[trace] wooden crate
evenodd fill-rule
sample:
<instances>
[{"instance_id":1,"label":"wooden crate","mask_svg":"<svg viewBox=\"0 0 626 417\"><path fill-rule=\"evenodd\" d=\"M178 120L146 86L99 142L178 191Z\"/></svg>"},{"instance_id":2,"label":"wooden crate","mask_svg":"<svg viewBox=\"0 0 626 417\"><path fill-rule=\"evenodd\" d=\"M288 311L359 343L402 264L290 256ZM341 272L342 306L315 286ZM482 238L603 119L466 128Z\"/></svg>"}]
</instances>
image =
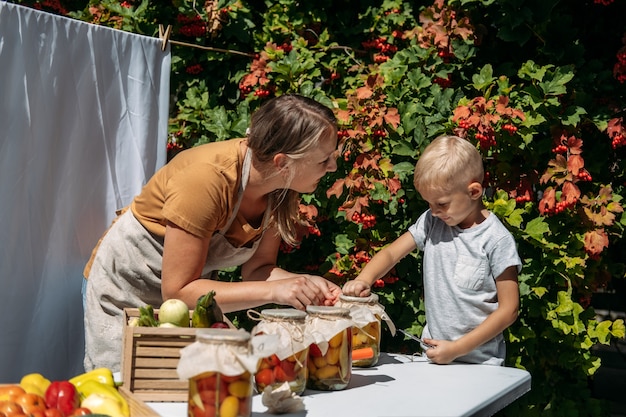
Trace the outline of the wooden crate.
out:
<instances>
[{"instance_id":1,"label":"wooden crate","mask_svg":"<svg viewBox=\"0 0 626 417\"><path fill-rule=\"evenodd\" d=\"M188 398L188 381L179 379L176 370L180 356L180 350L184 347L195 341L196 328L131 327L126 324L122 338L123 345L121 367L122 386L140 400L151 402L186 402ZM124 311L124 322L128 324L128 319L139 316L139 309L127 308ZM158 308L154 313L158 318Z\"/></svg>"}]
</instances>

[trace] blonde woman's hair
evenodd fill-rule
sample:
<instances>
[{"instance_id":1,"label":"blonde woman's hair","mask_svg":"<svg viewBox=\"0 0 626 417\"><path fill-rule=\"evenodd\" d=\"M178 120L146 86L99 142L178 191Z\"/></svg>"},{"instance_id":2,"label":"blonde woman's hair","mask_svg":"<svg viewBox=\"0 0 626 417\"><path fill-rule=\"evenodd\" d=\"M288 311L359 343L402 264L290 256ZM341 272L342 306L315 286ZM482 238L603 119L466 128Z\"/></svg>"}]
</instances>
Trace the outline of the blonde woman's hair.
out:
<instances>
[{"instance_id":1,"label":"blonde woman's hair","mask_svg":"<svg viewBox=\"0 0 626 417\"><path fill-rule=\"evenodd\" d=\"M448 192L468 185L473 182L483 183L484 171L482 158L476 147L467 140L457 136L447 135L442 135L433 140L426 148L416 163L414 174L414 185L417 190L442 190Z\"/></svg>"},{"instance_id":2,"label":"blonde woman's hair","mask_svg":"<svg viewBox=\"0 0 626 417\"><path fill-rule=\"evenodd\" d=\"M253 113L248 134L248 146L252 151L253 157L262 164L267 164L272 161L275 155L279 153L285 154L292 160L304 159L309 152L318 147L322 138L337 137L337 123L333 111L329 108L312 99L297 95L282 95L267 102ZM273 216L280 236L287 243L295 246L298 242L297 230L300 196L298 192L286 188L272 192L269 197L269 202L274 212Z\"/></svg>"}]
</instances>

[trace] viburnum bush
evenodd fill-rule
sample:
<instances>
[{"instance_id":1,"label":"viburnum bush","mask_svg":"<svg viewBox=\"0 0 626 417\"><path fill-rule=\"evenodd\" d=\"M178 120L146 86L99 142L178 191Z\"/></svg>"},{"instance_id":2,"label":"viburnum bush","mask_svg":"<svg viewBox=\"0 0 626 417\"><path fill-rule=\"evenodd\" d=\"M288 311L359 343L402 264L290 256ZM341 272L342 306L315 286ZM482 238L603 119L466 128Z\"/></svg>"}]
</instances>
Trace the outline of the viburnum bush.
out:
<instances>
[{"instance_id":1,"label":"viburnum bush","mask_svg":"<svg viewBox=\"0 0 626 417\"><path fill-rule=\"evenodd\" d=\"M337 171L325 177L315 193L301 197L302 241L298 247L282 246L279 263L287 269L320 274L340 284L355 277L377 252L404 232L428 206L412 187L413 166L426 145L439 134L454 133L474 143L485 160L485 205L503 220L516 239L524 265L520 277L521 305L519 319L506 333L508 348L507 365L530 370L533 389L500 413L504 415L579 416L608 414L606 403L592 399L590 385L601 363L590 348L625 336L623 320L599 320L590 301L594 292L609 291L625 279L623 198L626 193L626 26L626 3L622 1L495 0L417 1L233 1L177 2L138 0L91 2L52 0L22 3L86 21L157 37L159 24L172 26L171 40L199 46L172 43L171 105L168 149L172 157L177 151L204 143L244 136L251 112L270 97L293 92L317 99L335 109L344 144ZM397 326L420 333L425 321L422 295L421 254L416 252L399 262L374 288ZM383 337L383 350L412 353L418 346L386 332ZM237 279L238 269L222 272L221 279Z\"/></svg>"}]
</instances>

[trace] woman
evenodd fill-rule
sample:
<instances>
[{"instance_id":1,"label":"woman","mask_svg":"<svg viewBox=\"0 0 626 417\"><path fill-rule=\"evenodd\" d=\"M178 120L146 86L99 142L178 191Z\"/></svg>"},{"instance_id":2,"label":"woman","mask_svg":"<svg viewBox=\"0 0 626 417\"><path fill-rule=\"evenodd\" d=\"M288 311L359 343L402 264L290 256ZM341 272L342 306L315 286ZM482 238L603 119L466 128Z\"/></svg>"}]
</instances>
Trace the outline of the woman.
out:
<instances>
[{"instance_id":1,"label":"woman","mask_svg":"<svg viewBox=\"0 0 626 417\"><path fill-rule=\"evenodd\" d=\"M324 174L335 171L338 152L336 119L330 109L311 99L294 95L283 95L269 101L253 114L247 138L206 144L181 152L153 176L124 213L119 216L101 240L85 270L85 370L104 366L119 372L123 308L147 305L159 306L165 299L178 298L193 308L201 295L214 289L217 302L225 313L272 303L289 305L302 310L308 305L333 305L340 292L339 287L321 277L287 272L275 265L281 239L292 244L297 242L296 233L299 193L313 193ZM242 282L223 282L208 278L219 269L241 265Z\"/></svg>"}]
</instances>

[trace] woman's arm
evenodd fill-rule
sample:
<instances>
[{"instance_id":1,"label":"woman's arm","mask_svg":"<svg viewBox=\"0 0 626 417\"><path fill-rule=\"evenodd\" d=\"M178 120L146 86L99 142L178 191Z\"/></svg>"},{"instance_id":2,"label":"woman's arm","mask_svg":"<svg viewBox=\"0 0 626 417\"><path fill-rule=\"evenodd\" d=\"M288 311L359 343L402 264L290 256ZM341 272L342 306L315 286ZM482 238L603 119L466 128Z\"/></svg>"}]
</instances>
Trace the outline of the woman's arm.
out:
<instances>
[{"instance_id":1,"label":"woman's arm","mask_svg":"<svg viewBox=\"0 0 626 417\"><path fill-rule=\"evenodd\" d=\"M279 241L271 229L266 231L255 254L242 268L243 282L224 282L207 279L198 279L205 264L209 246L210 238L200 238L170 223L166 226L162 270L162 299L177 298L183 300L190 308L194 307L199 297L212 290L216 292L216 299L224 312L228 312L246 309L269 303L284 304L303 309L309 304L317 304L324 303L327 297L334 297L333 286L336 287L335 294L339 292L338 287L320 277L291 274L279 268L275 264Z\"/></svg>"},{"instance_id":2,"label":"woman's arm","mask_svg":"<svg viewBox=\"0 0 626 417\"><path fill-rule=\"evenodd\" d=\"M434 363L447 364L459 357L467 354L493 338L514 323L518 317L519 301L519 291L516 266L509 266L496 280L496 285L498 301L498 308L485 319L479 326L455 341L448 341L432 339L423 339L427 343L432 345L436 348L426 350L426 354Z\"/></svg>"}]
</instances>

